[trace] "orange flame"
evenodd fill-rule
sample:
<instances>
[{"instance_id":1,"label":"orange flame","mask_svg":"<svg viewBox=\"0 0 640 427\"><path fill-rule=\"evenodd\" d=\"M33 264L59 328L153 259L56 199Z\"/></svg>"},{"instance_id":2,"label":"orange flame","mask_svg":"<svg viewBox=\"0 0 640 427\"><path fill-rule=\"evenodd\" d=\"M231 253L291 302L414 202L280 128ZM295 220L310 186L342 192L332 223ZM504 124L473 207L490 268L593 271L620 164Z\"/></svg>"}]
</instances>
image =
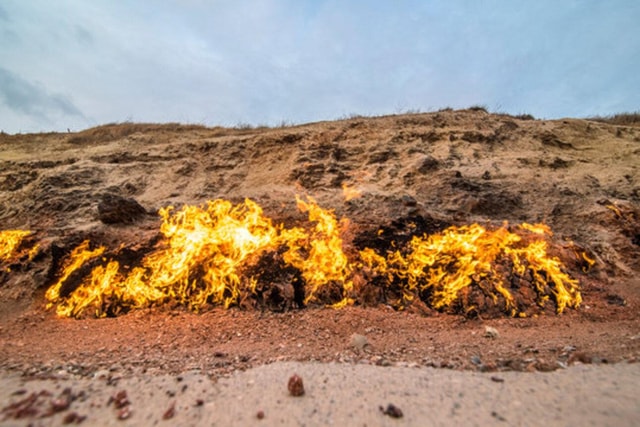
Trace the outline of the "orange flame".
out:
<instances>
[{"instance_id":1,"label":"orange flame","mask_svg":"<svg viewBox=\"0 0 640 427\"><path fill-rule=\"evenodd\" d=\"M461 290L473 284L478 285L496 304L501 295L506 311L513 315L518 314L512 295L504 285L505 280L495 267L500 257L508 257L512 263L514 271L523 277L527 271L532 273L534 285L538 294L538 304L543 305L550 295L554 296L559 314L568 306L577 308L581 302L577 280L572 279L563 271L561 261L547 255L547 243L543 240L536 240L525 246L519 245L523 239L518 235L509 231L506 224L493 232L478 224L459 227L451 227L438 234L413 238L409 246L409 251L405 256L399 251L391 253L385 258L367 248L360 253L365 265L380 275L386 275L390 281L395 277L403 279L405 300L411 301L417 293L427 290L431 291L431 305L437 309L449 306L458 299ZM545 224L522 224L519 228L530 231L535 234L550 234Z\"/></svg>"},{"instance_id":2,"label":"orange flame","mask_svg":"<svg viewBox=\"0 0 640 427\"><path fill-rule=\"evenodd\" d=\"M95 260L104 254L105 248L90 249L86 241L72 252L58 281L45 293L50 306L55 304L58 315L77 317L90 310L100 316L172 301L197 310L210 303L227 307L256 291L257 279L244 274L265 252L280 250L285 263L297 269L304 280L304 304L316 301L323 288L340 289L340 298L333 292L334 308L355 303L354 276L363 268L394 283L400 283L403 296L402 306L427 291L432 308L441 309L456 303L465 287L478 286L496 304L501 304L510 315L521 315L507 284L507 273L496 265L511 265L512 274L529 277L540 305L553 298L559 313L567 307L577 308L581 302L577 281L567 275L560 260L548 255L546 237L553 234L545 224L520 224L513 233L506 224L492 231L478 224L449 228L433 235L415 236L405 248L381 255L369 247L355 255L360 259L350 260L345 253L344 231L349 227L346 219L338 220L333 210L322 209L313 198L296 198L298 209L308 214L310 226L286 228L282 225L274 225L255 202L248 200L236 205L226 200L212 201L203 206L185 206L178 210L171 207L160 210L162 240L156 249L147 255L136 268L123 268L113 259ZM62 286L72 273L90 261L98 264L70 295L61 295Z\"/></svg>"},{"instance_id":3,"label":"orange flame","mask_svg":"<svg viewBox=\"0 0 640 427\"><path fill-rule=\"evenodd\" d=\"M328 211L319 207L313 198L309 197L307 203L296 196L298 208L303 212L308 212L310 221L317 223L310 233L299 234L300 230L291 230L283 235L290 249L284 255L285 262L299 269L310 288L305 299L305 304L312 300L320 287L330 282L337 282L343 285L343 295L351 292L353 285L349 278L351 271L348 260L343 251L343 242L340 236L340 226L333 211ZM345 295L343 299L337 303L336 307L347 305L354 302ZM301 248L307 248L308 255L305 259L301 254ZM347 222L343 219L342 228L346 227Z\"/></svg>"},{"instance_id":4,"label":"orange flame","mask_svg":"<svg viewBox=\"0 0 640 427\"><path fill-rule=\"evenodd\" d=\"M40 245L36 244L29 248L24 243L24 239L32 234L32 231L23 230L5 230L0 232L0 263L6 263L11 264L15 262L22 262L26 258L29 262L39 253ZM6 266L2 269L7 272L11 272L11 266Z\"/></svg>"},{"instance_id":5,"label":"orange flame","mask_svg":"<svg viewBox=\"0 0 640 427\"><path fill-rule=\"evenodd\" d=\"M15 256L22 242L25 237L30 235L32 233L30 231L22 230L5 230L0 232L0 261L7 261Z\"/></svg>"},{"instance_id":6,"label":"orange flame","mask_svg":"<svg viewBox=\"0 0 640 427\"><path fill-rule=\"evenodd\" d=\"M358 189L354 187L352 187L345 183L342 184L343 196L345 201L349 201L358 198L362 196L362 192Z\"/></svg>"},{"instance_id":7,"label":"orange flame","mask_svg":"<svg viewBox=\"0 0 640 427\"><path fill-rule=\"evenodd\" d=\"M80 316L88 307L94 307L98 316L106 315L103 305L106 301L115 299L127 308L139 308L167 300L173 300L197 310L209 302L220 303L226 307L237 301L239 297L255 288L255 279L242 277L242 270L267 250L274 250L283 245L289 247L284 256L285 261L299 269L309 286L304 303L311 301L318 289L329 282L339 282L347 295L351 289L351 283L347 278L349 274L348 262L342 250L339 224L333 212L322 210L310 196L306 202L298 198L298 206L303 211L308 211L310 221L316 224L310 232L297 228L285 229L281 226L274 226L255 202L248 200L236 206L224 199L206 203L206 207L185 206L177 212L171 207L159 211L163 221L160 230L165 239L162 247L145 257L141 267L134 268L127 274L121 273L118 261L110 261L106 267L96 267L76 291L66 298L60 295L60 289L71 273L87 261L102 254L104 248L88 251L88 241L73 251L69 264L64 270L58 283L50 288L46 295L51 304L57 303L57 314L64 316ZM342 305L352 302L346 297L337 304Z\"/></svg>"}]
</instances>

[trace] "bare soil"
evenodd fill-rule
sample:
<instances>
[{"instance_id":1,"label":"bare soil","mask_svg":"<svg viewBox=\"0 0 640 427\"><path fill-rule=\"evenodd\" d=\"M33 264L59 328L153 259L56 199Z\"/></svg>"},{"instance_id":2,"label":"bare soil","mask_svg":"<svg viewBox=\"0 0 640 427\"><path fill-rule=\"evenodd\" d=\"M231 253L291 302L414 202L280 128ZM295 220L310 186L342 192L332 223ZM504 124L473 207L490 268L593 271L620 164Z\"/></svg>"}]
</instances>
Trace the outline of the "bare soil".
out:
<instances>
[{"instance_id":1,"label":"bare soil","mask_svg":"<svg viewBox=\"0 0 640 427\"><path fill-rule=\"evenodd\" d=\"M353 119L279 128L253 129L206 128L197 126L128 124L108 125L72 134L0 135L0 229L28 229L34 232L27 243L41 245L32 261L23 256L0 269L0 370L43 379L63 371L87 378L103 370L132 375L178 373L193 369L214 377L276 361L330 361L486 371L551 371L577 363L637 362L640 350L640 128L583 120L532 120L465 110L411 115ZM44 292L55 280L60 258L85 238L112 248L149 246L158 233L157 209L166 205L199 204L215 198L256 200L273 220L289 224L305 219L295 206L295 194L308 194L341 217L349 218L353 240L370 238L382 227L396 230L395 237L401 236L407 223L419 218L438 224L546 222L554 232L554 249L581 284L583 304L556 315L552 306L524 318L512 318L488 312L469 316L439 312L418 303L398 312L382 299L338 310L316 306L301 308L286 306L279 312L262 307L208 307L198 314L177 306L139 310L114 318L61 319L45 307ZM98 206L108 194L136 200L148 213L130 210L128 220L102 222ZM568 254L576 247L597 261L588 272ZM342 184L358 189L362 196L345 202Z\"/></svg>"}]
</instances>

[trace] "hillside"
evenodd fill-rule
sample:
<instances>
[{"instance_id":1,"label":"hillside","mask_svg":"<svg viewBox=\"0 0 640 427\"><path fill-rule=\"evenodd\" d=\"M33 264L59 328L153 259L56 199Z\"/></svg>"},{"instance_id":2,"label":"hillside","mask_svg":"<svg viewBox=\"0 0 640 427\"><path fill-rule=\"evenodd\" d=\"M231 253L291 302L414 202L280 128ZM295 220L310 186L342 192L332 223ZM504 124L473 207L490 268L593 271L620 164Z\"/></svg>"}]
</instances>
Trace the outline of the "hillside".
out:
<instances>
[{"instance_id":1,"label":"hillside","mask_svg":"<svg viewBox=\"0 0 640 427\"><path fill-rule=\"evenodd\" d=\"M480 370L552 370L575 363L634 361L640 356L640 278L640 127L583 119L543 120L494 114L474 109L343 120L273 128L229 128L171 124L110 124L75 133L0 135L0 230L26 230L31 232L14 253L0 264L0 365L7 372L50 374L64 366L83 376L116 364L123 372L180 372L191 369L216 375L280 360L307 360L427 366ZM306 211L316 206L333 211L347 262L345 278L329 278L326 285L314 287L302 262L312 258L313 245L286 252L288 242L250 255L241 270L242 293L230 295L229 287L197 306L186 295L167 300L166 294L139 308L113 294L98 301L96 312L107 319L94 320L91 309L75 312L79 320L59 318L44 295L59 279L75 248L87 239L91 248L104 247L104 253L77 270L61 287L65 298L81 287L96 267L105 268L108 260L118 260L128 274L165 248L158 211L172 205L172 212L224 198L239 207L246 198L256 202L281 236L301 228L311 234L299 239L309 246L325 232L315 231ZM561 261L562 274L577 284L582 300L562 307L550 272L527 263L528 273L517 273L514 259L502 253L488 271L478 270L469 276L470 286L460 291L451 305L438 306L437 287L408 288L409 273L399 268L412 263L410 247L413 238L452 234L474 224L499 233L510 233L526 244L542 238L547 244L549 258ZM353 343L353 333L367 336L367 352ZM551 230L537 234L522 224L546 224ZM504 278L514 301L497 286L493 278ZM486 325L499 330L499 340L484 337ZM380 257L368 264L362 252L368 248ZM187 276L197 288L201 276ZM338 302L347 307L336 309L325 307ZM538 271L549 283L535 281ZM451 262L440 268L451 274ZM390 272L380 271L383 261Z\"/></svg>"}]
</instances>

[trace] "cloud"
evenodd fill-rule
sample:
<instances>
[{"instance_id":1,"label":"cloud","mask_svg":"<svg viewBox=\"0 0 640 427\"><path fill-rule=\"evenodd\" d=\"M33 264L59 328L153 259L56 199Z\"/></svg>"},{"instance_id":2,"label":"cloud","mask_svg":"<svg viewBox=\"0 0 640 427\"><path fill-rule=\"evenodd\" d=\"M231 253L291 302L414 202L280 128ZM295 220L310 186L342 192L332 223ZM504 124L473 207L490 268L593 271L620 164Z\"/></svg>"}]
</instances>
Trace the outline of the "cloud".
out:
<instances>
[{"instance_id":1,"label":"cloud","mask_svg":"<svg viewBox=\"0 0 640 427\"><path fill-rule=\"evenodd\" d=\"M66 97L60 94L50 93L45 89L36 84L33 84L8 70L0 67L0 100L15 113L30 116L48 122L53 122L53 117L61 115L68 116L84 117L83 113Z\"/></svg>"},{"instance_id":2,"label":"cloud","mask_svg":"<svg viewBox=\"0 0 640 427\"><path fill-rule=\"evenodd\" d=\"M0 5L0 21L4 21L6 22L10 21L9 15L4 8Z\"/></svg>"},{"instance_id":3,"label":"cloud","mask_svg":"<svg viewBox=\"0 0 640 427\"><path fill-rule=\"evenodd\" d=\"M65 0L53 3L46 0L5 1L0 9L0 85L0 105L5 111L33 118L31 129L62 129L130 119L137 121L196 121L208 124L302 122L329 119L351 114L382 114L408 109L430 110L445 107L461 108L474 104L486 104L490 109L516 113L528 112L538 117L582 116L638 109L636 93L640 91L640 38L628 31L640 17L640 1L620 0L626 6L614 8L603 2L591 2L588 8L578 3L547 0L516 5L497 0L452 2L443 0L396 2L378 0L346 2L335 0L246 0L242 2L215 2L200 0L174 0L157 3ZM10 117L0 110L0 119L8 123ZM55 116L64 115L64 121L52 122ZM82 119L78 106L91 120ZM34 118L45 118L39 126Z\"/></svg>"}]
</instances>

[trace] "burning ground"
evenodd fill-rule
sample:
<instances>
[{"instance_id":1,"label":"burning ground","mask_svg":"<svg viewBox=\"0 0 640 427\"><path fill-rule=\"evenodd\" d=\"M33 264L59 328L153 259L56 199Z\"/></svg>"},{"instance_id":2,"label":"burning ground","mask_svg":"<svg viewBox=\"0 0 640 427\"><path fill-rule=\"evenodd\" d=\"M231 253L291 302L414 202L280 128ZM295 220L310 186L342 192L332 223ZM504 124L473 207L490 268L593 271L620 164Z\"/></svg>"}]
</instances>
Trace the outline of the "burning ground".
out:
<instances>
[{"instance_id":1,"label":"burning ground","mask_svg":"<svg viewBox=\"0 0 640 427\"><path fill-rule=\"evenodd\" d=\"M39 376L63 370L89 376L100 370L171 372L193 369L213 375L277 360L351 361L378 364L409 364L480 370L552 370L575 363L634 361L639 356L640 248L640 128L583 120L541 121L468 110L324 122L293 127L254 129L205 128L200 126L125 124L102 126L73 134L0 135L0 236L0 310L3 369Z\"/></svg>"}]
</instances>

